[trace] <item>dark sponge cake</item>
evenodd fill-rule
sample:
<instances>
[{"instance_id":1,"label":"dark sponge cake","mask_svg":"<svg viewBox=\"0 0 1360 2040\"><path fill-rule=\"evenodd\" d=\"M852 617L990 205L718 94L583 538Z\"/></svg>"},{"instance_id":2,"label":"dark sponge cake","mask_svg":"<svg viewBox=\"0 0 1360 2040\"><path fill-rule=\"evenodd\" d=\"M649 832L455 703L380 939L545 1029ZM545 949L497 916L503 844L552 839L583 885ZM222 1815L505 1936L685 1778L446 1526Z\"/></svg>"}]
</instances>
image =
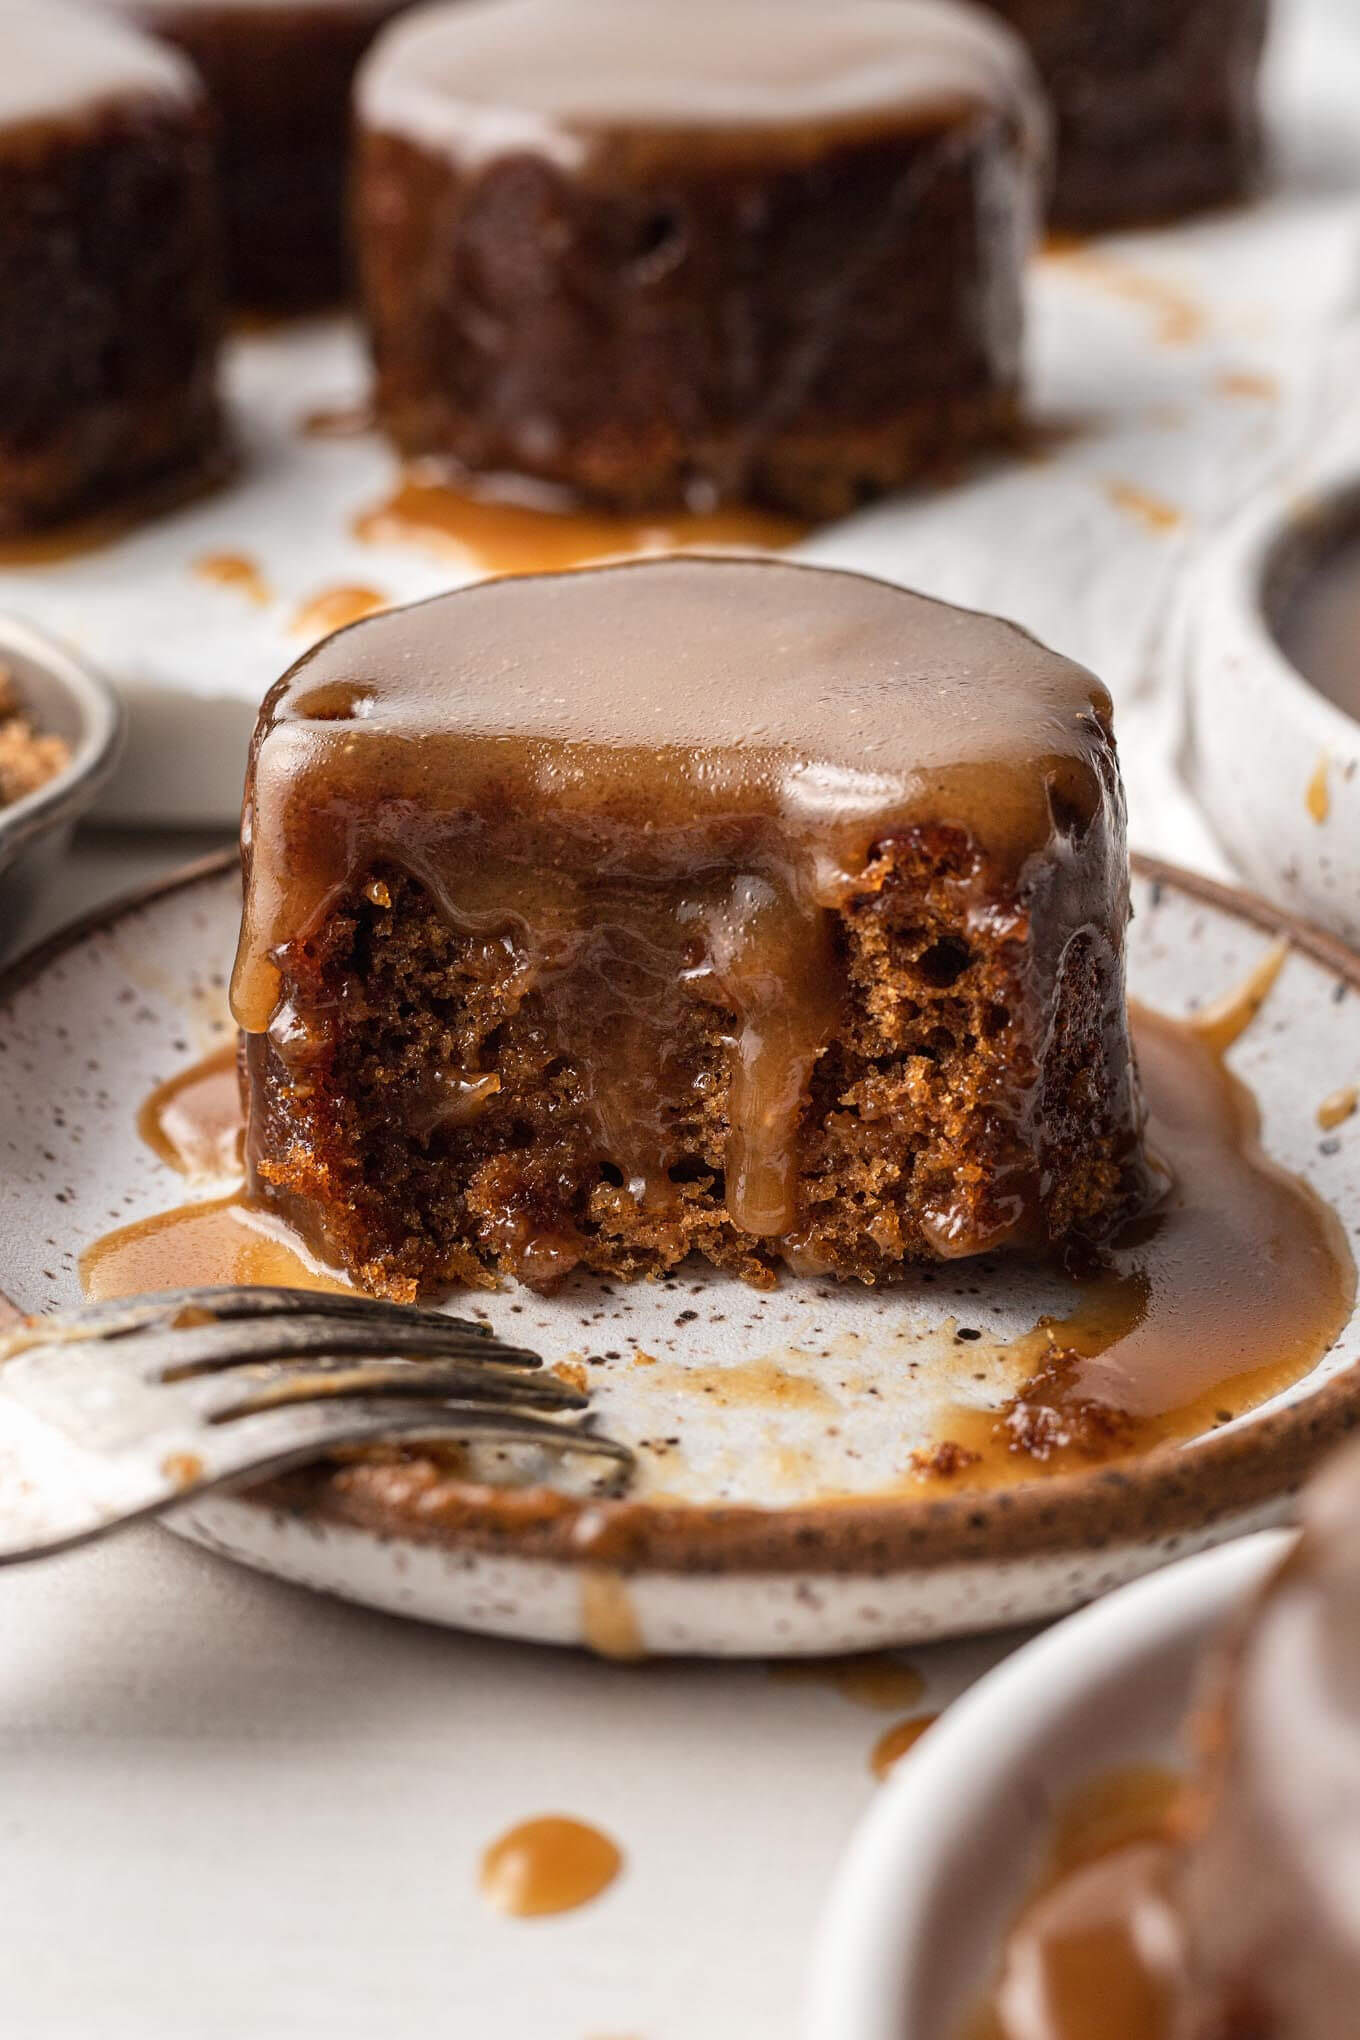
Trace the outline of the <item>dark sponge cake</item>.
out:
<instances>
[{"instance_id":1,"label":"dark sponge cake","mask_svg":"<svg viewBox=\"0 0 1360 2040\"><path fill-rule=\"evenodd\" d=\"M0 533L20 533L92 510L203 463L217 445L220 424L215 387L219 310L218 253L210 116L200 86L184 61L124 24L49 0L6 0L0 106Z\"/></svg>"},{"instance_id":2,"label":"dark sponge cake","mask_svg":"<svg viewBox=\"0 0 1360 2040\"><path fill-rule=\"evenodd\" d=\"M698 1L698 6L635 6L620 0L461 0L412 13L384 32L358 79L357 241L381 419L401 451L494 483L545 484L569 497L626 509L745 500L808 517L832 516L1011 432L1019 404L1023 269L1038 208L1046 129L1036 85L1020 44L997 24L948 0Z\"/></svg>"},{"instance_id":3,"label":"dark sponge cake","mask_svg":"<svg viewBox=\"0 0 1360 2040\"><path fill-rule=\"evenodd\" d=\"M783 1265L877 1280L913 1263L1102 1233L1142 1195L1141 1107L1126 1027L1122 946L1128 904L1123 802L1104 689L1014 627L857 576L770 562L687 558L480 585L360 623L307 654L267 697L254 742L242 831L248 890L232 1003L244 1033L250 1186L367 1286L396 1295L506 1273L546 1286L577 1265L624 1277L667 1268L693 1250L760 1283Z\"/></svg>"},{"instance_id":4,"label":"dark sponge cake","mask_svg":"<svg viewBox=\"0 0 1360 2040\"><path fill-rule=\"evenodd\" d=\"M1258 181L1263 153L1258 83L1267 19L1267 0L986 0L1026 39L1053 103L1058 160L1049 221L1058 228L1089 231L1158 223L1249 195Z\"/></svg>"},{"instance_id":5,"label":"dark sponge cake","mask_svg":"<svg viewBox=\"0 0 1360 2040\"><path fill-rule=\"evenodd\" d=\"M207 88L217 115L229 290L236 303L259 312L294 313L338 300L347 281L345 202L350 130L350 96L354 70L375 35L410 0L103 0L178 47L194 64Z\"/></svg>"}]
</instances>

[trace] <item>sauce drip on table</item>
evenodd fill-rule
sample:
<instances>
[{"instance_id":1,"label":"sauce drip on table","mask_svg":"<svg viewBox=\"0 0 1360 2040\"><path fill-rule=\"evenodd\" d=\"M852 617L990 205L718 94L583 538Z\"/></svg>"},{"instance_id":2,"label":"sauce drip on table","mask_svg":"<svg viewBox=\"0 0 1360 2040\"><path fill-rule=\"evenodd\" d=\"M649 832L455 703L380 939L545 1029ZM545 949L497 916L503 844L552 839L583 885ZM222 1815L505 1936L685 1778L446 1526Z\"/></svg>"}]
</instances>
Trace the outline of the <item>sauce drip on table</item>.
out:
<instances>
[{"instance_id":1,"label":"sauce drip on table","mask_svg":"<svg viewBox=\"0 0 1360 2040\"><path fill-rule=\"evenodd\" d=\"M798 542L807 528L791 518L740 506L704 512L668 511L634 515L509 501L458 489L445 480L417 469L406 474L389 497L361 514L353 526L359 539L378 545L403 545L494 575L552 572L615 558L689 551L777 551Z\"/></svg>"},{"instance_id":2,"label":"sauce drip on table","mask_svg":"<svg viewBox=\"0 0 1360 2040\"><path fill-rule=\"evenodd\" d=\"M480 1878L481 1894L496 1909L514 1917L532 1917L565 1912L591 1902L612 1884L622 1870L623 1856L615 1843L599 1829L570 1817L550 1814L523 1822L499 1837L483 1854Z\"/></svg>"}]
</instances>

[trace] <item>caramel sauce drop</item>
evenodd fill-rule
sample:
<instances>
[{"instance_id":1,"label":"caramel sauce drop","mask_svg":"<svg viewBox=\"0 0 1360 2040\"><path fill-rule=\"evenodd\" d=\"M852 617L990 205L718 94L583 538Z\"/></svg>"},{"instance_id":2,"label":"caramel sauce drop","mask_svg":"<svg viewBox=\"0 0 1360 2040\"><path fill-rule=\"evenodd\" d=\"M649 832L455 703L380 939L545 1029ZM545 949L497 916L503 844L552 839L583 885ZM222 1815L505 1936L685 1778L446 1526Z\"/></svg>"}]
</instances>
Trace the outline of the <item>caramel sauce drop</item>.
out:
<instances>
[{"instance_id":1,"label":"caramel sauce drop","mask_svg":"<svg viewBox=\"0 0 1360 2040\"><path fill-rule=\"evenodd\" d=\"M1241 982L1209 1005L1196 1011L1186 1024L1194 1035L1220 1059L1242 1036L1254 1020L1274 987L1289 953L1289 942L1281 940L1273 944Z\"/></svg>"},{"instance_id":2,"label":"caramel sauce drop","mask_svg":"<svg viewBox=\"0 0 1360 2040\"><path fill-rule=\"evenodd\" d=\"M347 1293L351 1287L314 1260L273 1213L255 1206L241 1193L227 1198L186 1204L109 1233L92 1244L80 1258L80 1279L87 1298L100 1300L184 1287L231 1285L279 1286Z\"/></svg>"},{"instance_id":3,"label":"caramel sauce drop","mask_svg":"<svg viewBox=\"0 0 1360 2040\"><path fill-rule=\"evenodd\" d=\"M1328 780L1330 760L1324 753L1319 759L1306 790L1305 805L1310 818L1320 826L1326 822L1330 814L1331 798Z\"/></svg>"},{"instance_id":4,"label":"caramel sauce drop","mask_svg":"<svg viewBox=\"0 0 1360 2040\"><path fill-rule=\"evenodd\" d=\"M270 586L257 562L246 554L222 552L203 555L194 562L193 570L198 577L222 586L239 589L248 599L261 606L267 606L273 598Z\"/></svg>"},{"instance_id":5,"label":"caramel sauce drop","mask_svg":"<svg viewBox=\"0 0 1360 2040\"><path fill-rule=\"evenodd\" d=\"M161 1159L188 1178L202 1180L241 1174L243 1128L236 1045L234 1040L204 1060L179 1073L151 1093L138 1114L138 1129L143 1139Z\"/></svg>"},{"instance_id":6,"label":"caramel sauce drop","mask_svg":"<svg viewBox=\"0 0 1360 2040\"><path fill-rule=\"evenodd\" d=\"M535 1917L571 1910L593 1901L616 1880L624 1860L616 1844L600 1830L570 1817L551 1815L531 1819L509 1830L488 1847L482 1858L480 1878L481 1894L495 1909L514 1917Z\"/></svg>"},{"instance_id":7,"label":"caramel sauce drop","mask_svg":"<svg viewBox=\"0 0 1360 2040\"><path fill-rule=\"evenodd\" d=\"M780 550L804 537L807 527L789 518L741 507L694 513L681 511L631 516L596 511L550 508L465 493L416 469L407 473L389 498L357 517L354 534L369 543L404 545L495 575L552 572L613 558L687 550L716 551Z\"/></svg>"},{"instance_id":8,"label":"caramel sauce drop","mask_svg":"<svg viewBox=\"0 0 1360 2040\"><path fill-rule=\"evenodd\" d=\"M638 1620L624 1577L616 1571L602 1568L587 1568L581 1576L581 1615L583 1639L587 1647L600 1656L620 1662L638 1662L648 1656Z\"/></svg>"},{"instance_id":9,"label":"caramel sauce drop","mask_svg":"<svg viewBox=\"0 0 1360 2040\"><path fill-rule=\"evenodd\" d=\"M374 588L362 585L341 584L318 592L301 605L292 619L290 628L296 634L319 640L348 625L391 606L389 598Z\"/></svg>"},{"instance_id":10,"label":"caramel sauce drop","mask_svg":"<svg viewBox=\"0 0 1360 2040\"><path fill-rule=\"evenodd\" d=\"M1204 308L1191 295L1168 281L1143 273L1085 241L1050 237L1043 254L1048 262L1116 297L1146 308L1154 317L1157 340L1165 346L1191 345L1202 337L1206 322Z\"/></svg>"},{"instance_id":11,"label":"caramel sauce drop","mask_svg":"<svg viewBox=\"0 0 1360 2040\"><path fill-rule=\"evenodd\" d=\"M1133 484L1116 480L1107 484L1107 495L1115 507L1125 511L1151 531L1164 533L1178 528L1183 521L1182 513L1166 500Z\"/></svg>"},{"instance_id":12,"label":"caramel sauce drop","mask_svg":"<svg viewBox=\"0 0 1360 2040\"><path fill-rule=\"evenodd\" d=\"M1341 1125L1355 1113L1360 1102L1360 1087L1348 1086L1329 1094L1317 1108L1316 1118L1318 1126L1325 1131L1330 1131Z\"/></svg>"},{"instance_id":13,"label":"caramel sauce drop","mask_svg":"<svg viewBox=\"0 0 1360 2040\"><path fill-rule=\"evenodd\" d=\"M1179 1934L1166 1892L1182 1785L1161 1766L1139 1765L1107 1774L1082 1789L1058 1816L1044 1873L1008 1929L996 1978L983 2009L965 2026L966 2040L1169 2040L1170 2011L1180 1956Z\"/></svg>"},{"instance_id":14,"label":"caramel sauce drop","mask_svg":"<svg viewBox=\"0 0 1360 2040\"><path fill-rule=\"evenodd\" d=\"M879 1737L871 1751L869 1766L874 1776L881 1780L887 1778L899 1763L914 1747L939 1718L937 1714L929 1713L911 1717L894 1724Z\"/></svg>"},{"instance_id":15,"label":"caramel sauce drop","mask_svg":"<svg viewBox=\"0 0 1360 2040\"><path fill-rule=\"evenodd\" d=\"M852 1704L878 1711L897 1711L918 1703L925 1691L925 1680L916 1668L887 1653L872 1653L816 1659L782 1661L770 1666L771 1676L781 1683L813 1683L829 1685Z\"/></svg>"}]
</instances>

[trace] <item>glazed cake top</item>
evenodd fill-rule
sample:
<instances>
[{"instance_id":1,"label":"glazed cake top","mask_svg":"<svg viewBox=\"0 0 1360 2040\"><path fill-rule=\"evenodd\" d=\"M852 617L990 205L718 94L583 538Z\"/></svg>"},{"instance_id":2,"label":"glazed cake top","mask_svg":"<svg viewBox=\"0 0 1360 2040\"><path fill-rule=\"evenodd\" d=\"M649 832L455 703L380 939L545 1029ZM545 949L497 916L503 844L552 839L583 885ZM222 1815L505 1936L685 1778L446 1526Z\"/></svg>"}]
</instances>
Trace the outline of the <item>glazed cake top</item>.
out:
<instances>
[{"instance_id":1,"label":"glazed cake top","mask_svg":"<svg viewBox=\"0 0 1360 2040\"><path fill-rule=\"evenodd\" d=\"M814 149L831 140L942 125L984 109L1008 111L1036 137L1042 130L1042 107L1024 49L1000 23L952 0L733 0L694 0L688 5L639 6L632 0L454 0L405 15L384 33L359 73L356 102L363 123L470 163L525 149L575 169L599 149L681 137L687 153L745 144L761 151Z\"/></svg>"},{"instance_id":2,"label":"glazed cake top","mask_svg":"<svg viewBox=\"0 0 1360 2040\"><path fill-rule=\"evenodd\" d=\"M176 53L107 14L53 0L0 0L0 30L5 60L0 67L0 129L19 129L72 117L79 118L125 101L151 98L183 104L198 98L200 89L192 68Z\"/></svg>"},{"instance_id":3,"label":"glazed cake top","mask_svg":"<svg viewBox=\"0 0 1360 2040\"><path fill-rule=\"evenodd\" d=\"M1055 850L1090 883L1082 919L1122 928L1123 818L1105 691L1087 671L1047 650L1018 627L861 576L781 562L690 557L483 583L360 622L311 650L266 697L256 735L247 794L248 902L237 982L237 1015L249 1029L268 1024L267 960L314 921L348 873L376 850L431 871L433 836L472 815L487 829L555 829L598 861L601 833L647 861L704 862L699 838L753 831L798 865L806 896L833 905L861 875L875 842L918 823L949 824L967 832L991 886L1015 890L1029 861Z\"/></svg>"}]
</instances>

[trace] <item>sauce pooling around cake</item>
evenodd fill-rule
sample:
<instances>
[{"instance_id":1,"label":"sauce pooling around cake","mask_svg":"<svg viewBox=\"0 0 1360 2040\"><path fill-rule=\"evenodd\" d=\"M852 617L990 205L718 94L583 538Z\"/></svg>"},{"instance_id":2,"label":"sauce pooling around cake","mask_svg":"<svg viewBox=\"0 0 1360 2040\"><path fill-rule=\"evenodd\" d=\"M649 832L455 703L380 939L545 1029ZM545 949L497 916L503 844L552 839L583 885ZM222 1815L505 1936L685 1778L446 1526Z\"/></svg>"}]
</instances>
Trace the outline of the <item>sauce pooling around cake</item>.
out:
<instances>
[{"instance_id":1,"label":"sauce pooling around cake","mask_svg":"<svg viewBox=\"0 0 1360 2040\"><path fill-rule=\"evenodd\" d=\"M717 1015L727 1035L725 1202L732 1224L755 1239L788 1236L797 1224L798 1133L814 1069L840 1027L851 989L835 915L867 887L874 861L927 826L955 847L946 893L966 940L940 940L920 963L930 986L947 988L969 964L968 936L1032 945L1020 1024L1042 1040L1042 1009L1076 940L1118 948L1127 911L1122 808L1104 688L1016 628L858 577L763 561L676 560L477 587L356 626L305 657L268 697L253 751L245 821L247 901L231 998L257 1077L271 1054L299 1085L335 1042L337 1012L289 989L348 888L385 913L397 872L416 883L458 939L484 948L488 974L512 961L514 1003L540 996L560 1061L572 1068L603 1164L645 1214L674 1210L684 1199L672 1172L690 1163L683 1050L702 1014ZM498 1102L503 1076L468 1065L454 1052L387 1097L416 1140L471 1125ZM994 1109L1028 1141L1043 1121L1042 1069L1018 1055ZM1005 1182L987 1244L1033 1233L1038 1189L1024 1166L996 1163ZM950 1257L983 1244L946 1178L922 1220L934 1252ZM1137 1122L1120 1001L1099 1022L1113 1073L1115 1122Z\"/></svg>"}]
</instances>

